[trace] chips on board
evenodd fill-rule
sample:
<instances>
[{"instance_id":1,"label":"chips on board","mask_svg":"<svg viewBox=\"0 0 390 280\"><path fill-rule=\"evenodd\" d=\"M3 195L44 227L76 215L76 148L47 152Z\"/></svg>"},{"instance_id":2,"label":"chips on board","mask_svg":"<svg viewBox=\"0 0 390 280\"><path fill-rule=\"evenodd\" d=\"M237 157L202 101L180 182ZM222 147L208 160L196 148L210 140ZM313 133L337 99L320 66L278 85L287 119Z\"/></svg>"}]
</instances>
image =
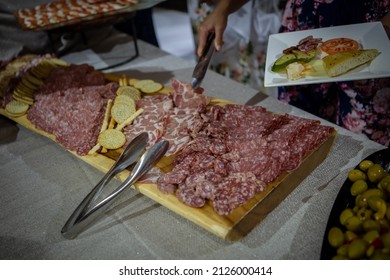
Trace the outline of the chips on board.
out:
<instances>
[{"instance_id":1,"label":"chips on board","mask_svg":"<svg viewBox=\"0 0 390 280\"><path fill-rule=\"evenodd\" d=\"M161 84L149 79L144 79L146 80L140 80L134 84L134 87L140 90L145 93L155 93L162 89L163 88L162 84Z\"/></svg>"},{"instance_id":2,"label":"chips on board","mask_svg":"<svg viewBox=\"0 0 390 280\"><path fill-rule=\"evenodd\" d=\"M119 87L116 93L118 96L122 95L126 95L132 98L136 101L140 100L141 98L141 92L136 88L132 86L122 86L120 87Z\"/></svg>"},{"instance_id":3,"label":"chips on board","mask_svg":"<svg viewBox=\"0 0 390 280\"><path fill-rule=\"evenodd\" d=\"M98 139L98 143L103 147L107 149L116 149L120 148L126 143L126 139L125 135L121 130L113 129L107 129L100 133Z\"/></svg>"},{"instance_id":4,"label":"chips on board","mask_svg":"<svg viewBox=\"0 0 390 280\"><path fill-rule=\"evenodd\" d=\"M125 95L119 95L115 97L115 99L114 103L124 103L129 105L135 108L136 106L134 99L132 97Z\"/></svg>"},{"instance_id":5,"label":"chips on board","mask_svg":"<svg viewBox=\"0 0 390 280\"><path fill-rule=\"evenodd\" d=\"M125 103L115 103L114 101L114 105L112 107L111 111L111 115L117 123L121 124L133 114L135 113L135 107Z\"/></svg>"},{"instance_id":6,"label":"chips on board","mask_svg":"<svg viewBox=\"0 0 390 280\"><path fill-rule=\"evenodd\" d=\"M8 115L12 117L16 117L24 115L27 111L29 107L30 106L26 103L21 101L16 100L12 100L6 105L5 109Z\"/></svg>"}]
</instances>

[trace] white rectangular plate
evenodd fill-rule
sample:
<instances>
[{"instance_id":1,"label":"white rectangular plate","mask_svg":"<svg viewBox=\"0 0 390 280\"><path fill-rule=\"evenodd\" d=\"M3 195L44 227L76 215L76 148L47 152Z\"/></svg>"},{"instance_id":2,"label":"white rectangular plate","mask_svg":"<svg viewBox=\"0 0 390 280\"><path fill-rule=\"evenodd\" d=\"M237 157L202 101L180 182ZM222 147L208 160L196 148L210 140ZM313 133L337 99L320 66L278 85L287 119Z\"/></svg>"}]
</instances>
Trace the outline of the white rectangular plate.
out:
<instances>
[{"instance_id":1,"label":"white rectangular plate","mask_svg":"<svg viewBox=\"0 0 390 280\"><path fill-rule=\"evenodd\" d=\"M375 78L390 77L390 42L384 29L380 22L373 22L369 23L356 24L316 29L276 34L271 35L269 38L267 53L265 75L264 83L265 87L282 86L331 82L354 80ZM345 37L357 40L363 49L376 49L381 53L372 62L352 70L345 74L335 77L328 77L321 66L321 61L319 60L313 65L318 71L311 76L309 75L301 79L292 81L288 79L286 74L281 74L271 71L272 66L278 57L282 55L284 49L298 44L299 40L311 35L315 38L320 38L324 41L335 38Z\"/></svg>"}]
</instances>

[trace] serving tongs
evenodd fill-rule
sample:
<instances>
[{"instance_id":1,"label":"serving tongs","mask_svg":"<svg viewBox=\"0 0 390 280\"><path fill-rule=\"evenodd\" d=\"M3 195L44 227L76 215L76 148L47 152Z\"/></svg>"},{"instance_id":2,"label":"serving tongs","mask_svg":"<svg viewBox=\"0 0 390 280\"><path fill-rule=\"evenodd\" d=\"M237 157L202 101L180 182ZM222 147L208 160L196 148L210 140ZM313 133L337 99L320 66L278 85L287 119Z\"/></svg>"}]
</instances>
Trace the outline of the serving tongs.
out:
<instances>
[{"instance_id":1,"label":"serving tongs","mask_svg":"<svg viewBox=\"0 0 390 280\"><path fill-rule=\"evenodd\" d=\"M195 89L199 87L200 86L207 71L209 63L213 54L215 49L214 45L215 33L210 33L207 38L207 39L203 53L200 57L197 64L194 69L192 76L192 79L191 84L193 89Z\"/></svg>"},{"instance_id":2,"label":"serving tongs","mask_svg":"<svg viewBox=\"0 0 390 280\"><path fill-rule=\"evenodd\" d=\"M149 149L141 156L147 146L148 140L148 134L145 132L140 134L129 143L119 157L115 163L105 175L79 205L68 219L61 232L64 237L68 239L73 239L82 231L102 216L102 215L128 187L132 185L142 176L152 168L155 164L166 152L169 145L168 141L161 141L157 143ZM100 196L111 179L116 175L138 161L124 182L111 193L99 201L97 201Z\"/></svg>"}]
</instances>

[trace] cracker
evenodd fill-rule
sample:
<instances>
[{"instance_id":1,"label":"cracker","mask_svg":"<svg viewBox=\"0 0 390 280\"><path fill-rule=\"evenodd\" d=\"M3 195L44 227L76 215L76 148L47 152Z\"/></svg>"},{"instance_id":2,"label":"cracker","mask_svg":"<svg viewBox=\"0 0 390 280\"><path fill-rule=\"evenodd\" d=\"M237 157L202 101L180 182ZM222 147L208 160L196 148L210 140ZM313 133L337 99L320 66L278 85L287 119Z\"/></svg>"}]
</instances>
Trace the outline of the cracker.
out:
<instances>
[{"instance_id":1,"label":"cracker","mask_svg":"<svg viewBox=\"0 0 390 280\"><path fill-rule=\"evenodd\" d=\"M99 134L98 141L98 143L103 147L107 149L117 149L121 147L126 143L126 139L125 135L122 131L115 129L108 129Z\"/></svg>"},{"instance_id":2,"label":"cracker","mask_svg":"<svg viewBox=\"0 0 390 280\"><path fill-rule=\"evenodd\" d=\"M13 99L29 105L33 105L34 101L34 100L35 99L31 98L24 96L20 96L16 94L13 94Z\"/></svg>"},{"instance_id":3,"label":"cracker","mask_svg":"<svg viewBox=\"0 0 390 280\"><path fill-rule=\"evenodd\" d=\"M21 101L16 100L12 100L7 104L5 108L6 112L10 114L12 116L19 116L24 115L27 111L29 107L30 106L26 103Z\"/></svg>"},{"instance_id":4,"label":"cracker","mask_svg":"<svg viewBox=\"0 0 390 280\"><path fill-rule=\"evenodd\" d=\"M136 101L137 101L141 99L141 92L136 88L132 86L121 86L123 87L119 87L116 93L118 96L121 95L126 95L131 97Z\"/></svg>"},{"instance_id":5,"label":"cracker","mask_svg":"<svg viewBox=\"0 0 390 280\"><path fill-rule=\"evenodd\" d=\"M151 83L146 83L139 89L143 92L148 94L153 93L155 93L161 90L163 87L160 83L154 82L149 82Z\"/></svg>"},{"instance_id":6,"label":"cracker","mask_svg":"<svg viewBox=\"0 0 390 280\"><path fill-rule=\"evenodd\" d=\"M134 86L139 80L140 79L131 78L127 80L129 81L128 82L130 86Z\"/></svg>"},{"instance_id":7,"label":"cracker","mask_svg":"<svg viewBox=\"0 0 390 280\"><path fill-rule=\"evenodd\" d=\"M124 103L129 105L135 108L136 106L134 99L132 97L125 95L118 95L120 96L116 96L115 99L114 103Z\"/></svg>"},{"instance_id":8,"label":"cracker","mask_svg":"<svg viewBox=\"0 0 390 280\"><path fill-rule=\"evenodd\" d=\"M111 113L112 119L113 117L115 121L120 124L130 117L135 111L135 107L125 103L115 103L115 101L113 107L112 105Z\"/></svg>"},{"instance_id":9,"label":"cracker","mask_svg":"<svg viewBox=\"0 0 390 280\"><path fill-rule=\"evenodd\" d=\"M145 84L154 83L154 81L150 79L146 79L144 80L140 80L136 82L135 82L133 86L136 88L141 90L141 89Z\"/></svg>"}]
</instances>

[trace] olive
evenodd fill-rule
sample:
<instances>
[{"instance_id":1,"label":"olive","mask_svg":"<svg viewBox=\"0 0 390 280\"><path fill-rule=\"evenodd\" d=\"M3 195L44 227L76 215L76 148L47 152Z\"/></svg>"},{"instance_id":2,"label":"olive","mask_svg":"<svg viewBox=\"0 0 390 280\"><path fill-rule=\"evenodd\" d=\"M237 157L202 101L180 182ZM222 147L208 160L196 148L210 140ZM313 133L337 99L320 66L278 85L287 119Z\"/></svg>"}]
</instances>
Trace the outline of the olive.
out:
<instances>
[{"instance_id":1,"label":"olive","mask_svg":"<svg viewBox=\"0 0 390 280\"><path fill-rule=\"evenodd\" d=\"M362 179L358 179L360 180L356 180L352 185L350 191L352 196L356 196L363 193L364 192L368 189L368 185L366 181Z\"/></svg>"},{"instance_id":2,"label":"olive","mask_svg":"<svg viewBox=\"0 0 390 280\"><path fill-rule=\"evenodd\" d=\"M383 178L382 178L380 182L378 184L378 188L384 191L388 191L386 192L390 193L390 175L388 174Z\"/></svg>"},{"instance_id":3,"label":"olive","mask_svg":"<svg viewBox=\"0 0 390 280\"><path fill-rule=\"evenodd\" d=\"M348 248L349 244L344 244L338 248L337 251L337 255L344 256L346 256L348 251Z\"/></svg>"},{"instance_id":4,"label":"olive","mask_svg":"<svg viewBox=\"0 0 390 280\"><path fill-rule=\"evenodd\" d=\"M388 260L390 259L390 255L389 254L384 252L381 250L377 249L370 258L372 260Z\"/></svg>"},{"instance_id":5,"label":"olive","mask_svg":"<svg viewBox=\"0 0 390 280\"><path fill-rule=\"evenodd\" d=\"M371 219L370 219L363 221L363 227L366 232L370 231L371 230L375 230L379 231L381 227L379 222Z\"/></svg>"},{"instance_id":6,"label":"olive","mask_svg":"<svg viewBox=\"0 0 390 280\"><path fill-rule=\"evenodd\" d=\"M386 216L387 220L389 220L390 222L390 207L387 207Z\"/></svg>"},{"instance_id":7,"label":"olive","mask_svg":"<svg viewBox=\"0 0 390 280\"><path fill-rule=\"evenodd\" d=\"M340 215L339 219L341 224L344 225L345 225L346 220L351 217L354 216L354 213L352 209L348 208L347 208L345 209L344 209Z\"/></svg>"},{"instance_id":8,"label":"olive","mask_svg":"<svg viewBox=\"0 0 390 280\"><path fill-rule=\"evenodd\" d=\"M356 212L359 208L363 208L368 206L367 199L362 195L364 194L359 194L361 195L357 195L355 201L356 206L354 208L356 207Z\"/></svg>"},{"instance_id":9,"label":"olive","mask_svg":"<svg viewBox=\"0 0 390 280\"><path fill-rule=\"evenodd\" d=\"M367 171L367 175L368 179L372 182L379 182L386 174L386 173L383 167L379 164L375 164L370 167L369 167Z\"/></svg>"},{"instance_id":10,"label":"olive","mask_svg":"<svg viewBox=\"0 0 390 280\"><path fill-rule=\"evenodd\" d=\"M368 160L362 160L364 161L360 162L359 167L362 171L365 171L374 164L372 161Z\"/></svg>"},{"instance_id":11,"label":"olive","mask_svg":"<svg viewBox=\"0 0 390 280\"><path fill-rule=\"evenodd\" d=\"M363 239L368 243L370 244L375 240L380 237L380 233L376 230L371 230L364 234Z\"/></svg>"},{"instance_id":12,"label":"olive","mask_svg":"<svg viewBox=\"0 0 390 280\"><path fill-rule=\"evenodd\" d=\"M369 189L362 194L362 198L361 198L363 201L367 201L368 199L368 198L376 196L377 197L383 198L385 197L383 191L380 190L380 189L374 188L376 189Z\"/></svg>"},{"instance_id":13,"label":"olive","mask_svg":"<svg viewBox=\"0 0 390 280\"><path fill-rule=\"evenodd\" d=\"M383 234L381 238L382 238L383 247L389 250L390 250L390 232L386 232L388 233Z\"/></svg>"},{"instance_id":14,"label":"olive","mask_svg":"<svg viewBox=\"0 0 390 280\"><path fill-rule=\"evenodd\" d=\"M336 227L332 227L329 231L328 236L328 240L330 245L333 247L337 248L344 244L344 234L342 230L340 228Z\"/></svg>"},{"instance_id":15,"label":"olive","mask_svg":"<svg viewBox=\"0 0 390 280\"><path fill-rule=\"evenodd\" d=\"M348 260L348 258L346 256L342 255L337 255L333 257L332 260Z\"/></svg>"},{"instance_id":16,"label":"olive","mask_svg":"<svg viewBox=\"0 0 390 280\"><path fill-rule=\"evenodd\" d=\"M349 171L348 176L349 180L353 182L354 182L360 179L366 180L367 178L366 174L360 170L356 169L352 169L354 170Z\"/></svg>"},{"instance_id":17,"label":"olive","mask_svg":"<svg viewBox=\"0 0 390 280\"><path fill-rule=\"evenodd\" d=\"M358 238L358 236L355 232L348 230L344 233L345 238L345 242L348 243L349 243Z\"/></svg>"},{"instance_id":18,"label":"olive","mask_svg":"<svg viewBox=\"0 0 390 280\"><path fill-rule=\"evenodd\" d=\"M366 251L366 255L368 258L372 257L375 252L376 248L372 245L369 245Z\"/></svg>"},{"instance_id":19,"label":"olive","mask_svg":"<svg viewBox=\"0 0 390 280\"><path fill-rule=\"evenodd\" d=\"M356 216L351 216L353 217L348 218L345 223L345 227L349 230L355 232L359 232L363 228L362 225L363 222Z\"/></svg>"},{"instance_id":20,"label":"olive","mask_svg":"<svg viewBox=\"0 0 390 280\"><path fill-rule=\"evenodd\" d=\"M381 198L376 196L372 196L367 199L368 204L372 210L376 211L375 215L374 213L374 218L377 220L383 219L384 218L386 214L387 208L386 201Z\"/></svg>"},{"instance_id":21,"label":"olive","mask_svg":"<svg viewBox=\"0 0 390 280\"><path fill-rule=\"evenodd\" d=\"M348 258L353 259L361 259L365 255L368 244L364 239L359 238L354 240L353 240L349 246L348 245L348 250L347 254Z\"/></svg>"},{"instance_id":22,"label":"olive","mask_svg":"<svg viewBox=\"0 0 390 280\"><path fill-rule=\"evenodd\" d=\"M373 212L372 210L364 207L365 208L359 208L357 211L356 215L360 220L364 221L370 219Z\"/></svg>"}]
</instances>

